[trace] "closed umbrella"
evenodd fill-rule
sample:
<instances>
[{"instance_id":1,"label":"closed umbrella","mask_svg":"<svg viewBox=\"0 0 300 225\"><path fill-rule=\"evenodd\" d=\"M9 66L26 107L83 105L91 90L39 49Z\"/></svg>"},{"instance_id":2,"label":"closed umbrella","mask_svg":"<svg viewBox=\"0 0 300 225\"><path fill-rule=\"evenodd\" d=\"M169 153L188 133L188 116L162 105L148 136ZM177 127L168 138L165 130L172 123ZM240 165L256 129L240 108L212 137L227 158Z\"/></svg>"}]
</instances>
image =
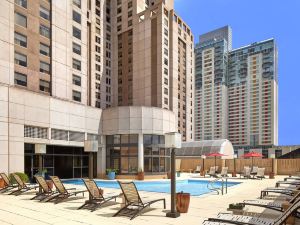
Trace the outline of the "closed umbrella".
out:
<instances>
[{"instance_id":1,"label":"closed umbrella","mask_svg":"<svg viewBox=\"0 0 300 225\"><path fill-rule=\"evenodd\" d=\"M216 158L218 157L227 156L221 153L216 152L214 153L210 153L205 156L210 157L214 157L215 159L215 169L216 167Z\"/></svg>"},{"instance_id":2,"label":"closed umbrella","mask_svg":"<svg viewBox=\"0 0 300 225\"><path fill-rule=\"evenodd\" d=\"M253 168L253 158L255 157L256 158L260 158L264 156L260 153L256 152L250 152L245 154L241 157L248 158L252 158L252 170Z\"/></svg>"}]
</instances>

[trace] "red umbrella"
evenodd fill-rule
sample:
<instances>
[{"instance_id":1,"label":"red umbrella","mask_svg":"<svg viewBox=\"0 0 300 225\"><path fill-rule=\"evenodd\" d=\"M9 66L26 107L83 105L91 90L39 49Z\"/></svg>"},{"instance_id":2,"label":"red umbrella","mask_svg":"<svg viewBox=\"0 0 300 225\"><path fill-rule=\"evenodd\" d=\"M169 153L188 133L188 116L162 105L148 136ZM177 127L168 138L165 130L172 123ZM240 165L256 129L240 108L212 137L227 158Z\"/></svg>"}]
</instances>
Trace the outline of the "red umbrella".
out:
<instances>
[{"instance_id":1,"label":"red umbrella","mask_svg":"<svg viewBox=\"0 0 300 225\"><path fill-rule=\"evenodd\" d=\"M210 153L205 156L210 157L214 157L215 159L215 168L216 166L216 157L218 157L227 156L221 153L216 152L214 153Z\"/></svg>"},{"instance_id":2,"label":"red umbrella","mask_svg":"<svg viewBox=\"0 0 300 225\"><path fill-rule=\"evenodd\" d=\"M253 159L254 157L259 158L264 156L260 153L256 152L250 152L245 154L241 157L248 158L250 158L251 156L252 160L252 170L253 168Z\"/></svg>"}]
</instances>

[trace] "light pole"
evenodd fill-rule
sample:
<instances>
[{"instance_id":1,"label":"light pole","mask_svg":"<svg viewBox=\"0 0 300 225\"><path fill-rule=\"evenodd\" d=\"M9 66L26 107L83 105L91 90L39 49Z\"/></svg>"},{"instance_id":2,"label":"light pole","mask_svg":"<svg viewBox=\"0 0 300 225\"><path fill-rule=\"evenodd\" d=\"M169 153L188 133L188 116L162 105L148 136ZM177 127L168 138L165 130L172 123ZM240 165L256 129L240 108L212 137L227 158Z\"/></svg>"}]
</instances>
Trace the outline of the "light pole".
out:
<instances>
[{"instance_id":1,"label":"light pole","mask_svg":"<svg viewBox=\"0 0 300 225\"><path fill-rule=\"evenodd\" d=\"M167 213L166 214L167 217L176 218L180 216L180 214L176 209L176 175L175 177L176 171L176 152L175 154L176 149L182 148L181 147L181 134L174 132L166 134L165 139L165 147L171 149L171 208L169 212Z\"/></svg>"}]
</instances>

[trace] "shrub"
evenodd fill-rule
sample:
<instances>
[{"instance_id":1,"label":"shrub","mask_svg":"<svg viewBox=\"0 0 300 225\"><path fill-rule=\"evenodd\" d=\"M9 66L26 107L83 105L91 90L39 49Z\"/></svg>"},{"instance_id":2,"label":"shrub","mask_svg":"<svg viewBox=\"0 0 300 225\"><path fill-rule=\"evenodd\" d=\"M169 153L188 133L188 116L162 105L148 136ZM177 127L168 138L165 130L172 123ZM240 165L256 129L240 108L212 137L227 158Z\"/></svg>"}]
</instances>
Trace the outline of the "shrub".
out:
<instances>
[{"instance_id":1,"label":"shrub","mask_svg":"<svg viewBox=\"0 0 300 225\"><path fill-rule=\"evenodd\" d=\"M26 183L30 180L29 179L28 175L24 174L26 173L19 172L14 173L17 174L20 178L20 179ZM12 184L16 184L16 182L12 174L10 174L9 177L12 183Z\"/></svg>"}]
</instances>

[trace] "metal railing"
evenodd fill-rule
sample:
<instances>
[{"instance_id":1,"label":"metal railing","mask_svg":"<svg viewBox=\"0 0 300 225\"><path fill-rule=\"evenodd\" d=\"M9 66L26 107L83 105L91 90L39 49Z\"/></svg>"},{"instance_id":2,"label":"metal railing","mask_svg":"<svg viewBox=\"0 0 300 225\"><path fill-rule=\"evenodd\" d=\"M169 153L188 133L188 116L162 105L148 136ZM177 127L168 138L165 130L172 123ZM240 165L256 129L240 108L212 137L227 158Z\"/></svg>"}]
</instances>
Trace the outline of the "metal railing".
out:
<instances>
[{"instance_id":1,"label":"metal railing","mask_svg":"<svg viewBox=\"0 0 300 225\"><path fill-rule=\"evenodd\" d=\"M227 178L223 177L219 177L211 181L207 184L207 188L212 191L216 191L218 194L218 196L221 192L222 195L227 194L228 184L227 180L228 180ZM219 181L221 181L221 187L215 187L214 184Z\"/></svg>"}]
</instances>

